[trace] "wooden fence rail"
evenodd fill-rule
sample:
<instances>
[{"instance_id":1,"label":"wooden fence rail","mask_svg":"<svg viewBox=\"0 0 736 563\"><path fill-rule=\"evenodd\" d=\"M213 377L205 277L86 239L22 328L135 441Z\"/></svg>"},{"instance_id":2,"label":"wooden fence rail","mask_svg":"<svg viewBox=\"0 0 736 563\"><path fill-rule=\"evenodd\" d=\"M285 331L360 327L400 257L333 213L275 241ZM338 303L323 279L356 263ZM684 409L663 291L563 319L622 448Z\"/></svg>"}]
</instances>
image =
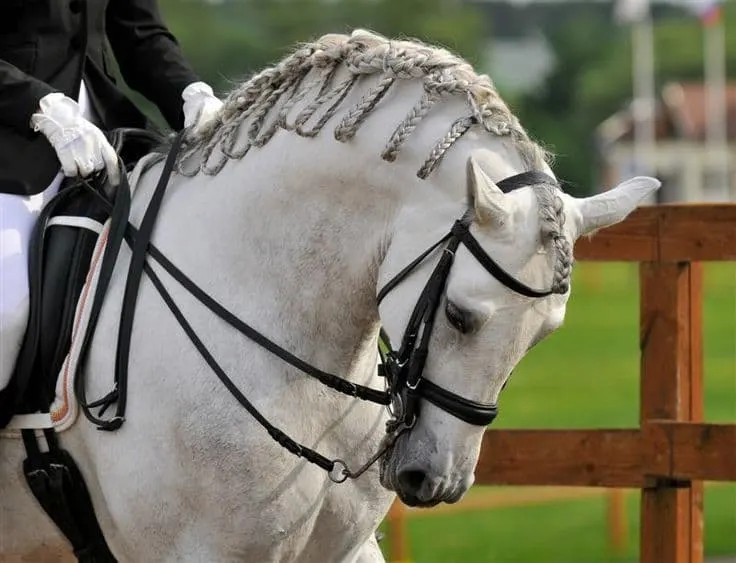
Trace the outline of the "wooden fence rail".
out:
<instances>
[{"instance_id":1,"label":"wooden fence rail","mask_svg":"<svg viewBox=\"0 0 736 563\"><path fill-rule=\"evenodd\" d=\"M641 489L640 563L703 563L703 481L736 481L736 424L703 424L702 261L736 261L736 204L698 204L642 207L623 222L576 243L575 254L578 261L639 261L641 385L640 427L631 429L557 430L490 430L485 434L475 482L480 485L552 485Z\"/></svg>"}]
</instances>

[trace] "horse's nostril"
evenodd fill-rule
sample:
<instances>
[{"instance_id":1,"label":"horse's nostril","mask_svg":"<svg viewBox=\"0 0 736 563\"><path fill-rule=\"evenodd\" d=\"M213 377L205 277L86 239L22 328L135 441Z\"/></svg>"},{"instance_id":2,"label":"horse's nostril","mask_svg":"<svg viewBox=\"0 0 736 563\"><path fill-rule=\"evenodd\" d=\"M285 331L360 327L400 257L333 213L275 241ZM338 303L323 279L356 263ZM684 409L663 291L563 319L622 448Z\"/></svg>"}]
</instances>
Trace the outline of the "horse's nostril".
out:
<instances>
[{"instance_id":1,"label":"horse's nostril","mask_svg":"<svg viewBox=\"0 0 736 563\"><path fill-rule=\"evenodd\" d=\"M420 490L427 474L420 470L406 470L399 473L398 479L403 489L408 492L415 494Z\"/></svg>"}]
</instances>

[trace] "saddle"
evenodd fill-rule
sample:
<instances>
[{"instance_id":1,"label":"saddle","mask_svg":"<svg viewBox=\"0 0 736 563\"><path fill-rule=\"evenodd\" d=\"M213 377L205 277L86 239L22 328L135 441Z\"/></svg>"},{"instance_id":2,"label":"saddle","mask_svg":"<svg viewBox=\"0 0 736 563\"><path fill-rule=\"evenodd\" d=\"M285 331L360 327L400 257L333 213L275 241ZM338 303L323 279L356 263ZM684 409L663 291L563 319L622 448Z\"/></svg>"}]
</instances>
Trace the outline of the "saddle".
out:
<instances>
[{"instance_id":1,"label":"saddle","mask_svg":"<svg viewBox=\"0 0 736 563\"><path fill-rule=\"evenodd\" d=\"M10 383L0 394L0 429L5 428L15 415L49 412L55 396L56 380L71 346L72 329L78 301L87 279L95 247L104 223L110 218L112 231L128 224L126 212L131 199L125 173L119 189L109 184L106 173L102 172L90 180L66 179L58 193L43 209L32 232L29 263L29 318L23 342ZM26 429L21 431L27 456L23 463L23 472L29 488L41 507L68 540L79 563L116 563L104 538L84 479L71 454L63 448L53 428L43 428L46 449L42 451L36 430ZM165 142L163 134L141 129L123 128L106 133L126 173L131 171L140 159Z\"/></svg>"},{"instance_id":2,"label":"saddle","mask_svg":"<svg viewBox=\"0 0 736 563\"><path fill-rule=\"evenodd\" d=\"M29 319L23 342L11 380L6 388L0 392L0 430L17 414L47 413L54 399L56 380L71 344L72 327L78 300L86 280L100 228L110 216L117 191L107 180L106 173L102 172L86 182L75 178L65 179L58 193L43 210L32 232L29 266L29 287L30 302ZM106 133L126 171L130 171L140 159L165 141L162 134L144 129L122 128Z\"/></svg>"}]
</instances>

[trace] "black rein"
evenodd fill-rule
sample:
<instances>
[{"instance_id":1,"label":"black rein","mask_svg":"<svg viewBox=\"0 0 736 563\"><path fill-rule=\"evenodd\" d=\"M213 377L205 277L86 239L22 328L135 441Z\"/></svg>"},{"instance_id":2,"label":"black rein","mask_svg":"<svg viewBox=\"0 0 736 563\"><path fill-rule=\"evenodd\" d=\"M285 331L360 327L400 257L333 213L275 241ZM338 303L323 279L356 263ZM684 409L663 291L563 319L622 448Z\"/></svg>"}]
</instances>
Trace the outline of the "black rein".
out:
<instances>
[{"instance_id":1,"label":"black rein","mask_svg":"<svg viewBox=\"0 0 736 563\"><path fill-rule=\"evenodd\" d=\"M290 452L324 469L335 483L358 477L384 453L402 432L413 425L418 415L417 399L423 398L469 424L487 425L496 417L496 405L481 404L458 396L421 377L435 313L458 245L462 242L487 270L510 288L523 294L538 297L550 294L529 288L502 270L481 248L469 232L466 222L458 221L450 232L414 261L382 289L378 296L378 302L433 251L447 241L447 246L414 311L400 351L382 355L389 390L381 391L354 383L318 369L287 351L234 315L211 297L165 257L151 242L152 233L184 135L184 130L176 135L148 207L138 230L128 223L132 195L125 176L111 208L110 226L99 272L98 281L74 376L74 389L85 417L102 430L111 431L119 429L125 420L128 372L132 330L140 282L145 272L173 315L205 361L232 395L267 431L272 438ZM239 332L291 365L340 393L378 404L393 407L394 417L387 426L387 438L379 451L364 465L352 473L341 459L331 460L291 438L267 420L242 393L224 371L188 322L146 259L148 255L208 309ZM123 299L116 355L113 390L99 400L87 403L86 396L85 366L90 346L123 240L132 250ZM551 180L547 175L531 172L509 178L498 184L509 189ZM114 403L116 412L110 420L101 418ZM420 347L415 346L419 325L423 325ZM91 413L92 408L100 408L98 417Z\"/></svg>"}]
</instances>

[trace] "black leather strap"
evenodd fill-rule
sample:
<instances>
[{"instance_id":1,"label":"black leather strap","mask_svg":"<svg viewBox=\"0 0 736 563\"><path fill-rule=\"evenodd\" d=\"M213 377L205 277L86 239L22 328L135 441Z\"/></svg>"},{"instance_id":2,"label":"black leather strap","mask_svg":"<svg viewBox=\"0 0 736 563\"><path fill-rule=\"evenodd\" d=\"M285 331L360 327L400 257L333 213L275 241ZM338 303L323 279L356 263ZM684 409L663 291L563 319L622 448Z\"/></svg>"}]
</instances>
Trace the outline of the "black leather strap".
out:
<instances>
[{"instance_id":1,"label":"black leather strap","mask_svg":"<svg viewBox=\"0 0 736 563\"><path fill-rule=\"evenodd\" d=\"M85 368L91 342L95 332L104 300L107 294L112 275L125 235L126 227L130 209L131 194L126 175L121 172L121 182L114 201L110 218L110 222L105 249L101 261L97 284L89 315L86 329L81 343L77 365L74 376L74 390L81 409L86 418L101 428L109 429L108 425L113 425L112 421L105 421L93 415L90 410L102 404L106 404L112 398L117 396L117 388L99 401L87 403L86 396L86 387ZM124 164L119 158L119 165L122 172Z\"/></svg>"},{"instance_id":2,"label":"black leather strap","mask_svg":"<svg viewBox=\"0 0 736 563\"><path fill-rule=\"evenodd\" d=\"M500 181L496 184L504 193L508 193L517 189L529 186L547 183L556 184L556 180L544 172L536 171L527 171L506 178Z\"/></svg>"},{"instance_id":3,"label":"black leather strap","mask_svg":"<svg viewBox=\"0 0 736 563\"><path fill-rule=\"evenodd\" d=\"M497 416L498 412L498 406L494 403L485 404L470 400L447 390L439 386L427 379L422 379L419 389L419 396L427 400L443 410L471 425L486 426L492 423Z\"/></svg>"},{"instance_id":4,"label":"black leather strap","mask_svg":"<svg viewBox=\"0 0 736 563\"><path fill-rule=\"evenodd\" d=\"M448 233L426 250L390 280L379 292L377 296L377 303L380 304L384 297L402 281L431 253L442 244L448 240L452 233Z\"/></svg>"},{"instance_id":5,"label":"black leather strap","mask_svg":"<svg viewBox=\"0 0 736 563\"><path fill-rule=\"evenodd\" d=\"M127 386L130 348L131 344L133 324L138 295L148 249L157 217L164 197L180 146L183 140L183 132L179 132L175 138L171 147L158 182L134 239L122 304L121 311L115 371L115 383L118 390L115 423L110 429L120 425L124 419L127 400Z\"/></svg>"},{"instance_id":6,"label":"black leather strap","mask_svg":"<svg viewBox=\"0 0 736 563\"><path fill-rule=\"evenodd\" d=\"M457 221L452 229L453 236L463 243L465 246L482 266L499 281L512 290L527 297L538 298L549 296L553 293L551 290L537 290L528 286L509 274L500 266L483 250L481 246L469 231L469 227L461 221Z\"/></svg>"}]
</instances>

